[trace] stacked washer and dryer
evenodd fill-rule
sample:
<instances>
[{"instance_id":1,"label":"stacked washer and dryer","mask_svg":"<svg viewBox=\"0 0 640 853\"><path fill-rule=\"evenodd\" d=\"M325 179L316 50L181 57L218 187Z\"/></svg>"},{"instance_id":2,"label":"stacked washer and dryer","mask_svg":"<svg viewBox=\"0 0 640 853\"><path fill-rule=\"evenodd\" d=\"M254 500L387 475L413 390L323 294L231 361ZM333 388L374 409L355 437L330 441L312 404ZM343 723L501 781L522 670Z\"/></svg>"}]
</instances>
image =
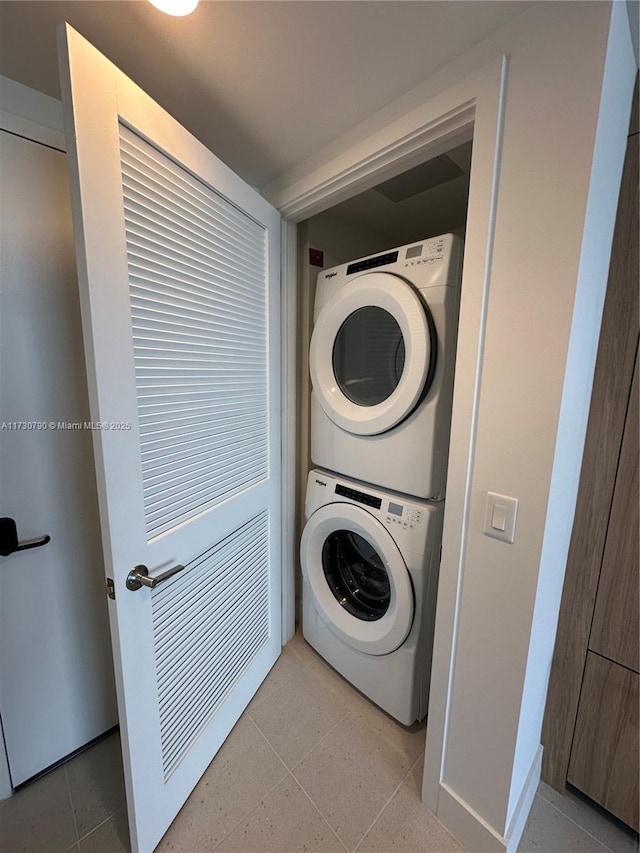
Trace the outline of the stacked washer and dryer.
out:
<instances>
[{"instance_id":1,"label":"stacked washer and dryer","mask_svg":"<svg viewBox=\"0 0 640 853\"><path fill-rule=\"evenodd\" d=\"M308 476L301 554L303 577L303 635L310 645L366 696L406 726L424 717L427 709L442 532L462 263L462 240L449 233L323 271L318 277L310 353L311 394L311 459L317 467Z\"/></svg>"}]
</instances>

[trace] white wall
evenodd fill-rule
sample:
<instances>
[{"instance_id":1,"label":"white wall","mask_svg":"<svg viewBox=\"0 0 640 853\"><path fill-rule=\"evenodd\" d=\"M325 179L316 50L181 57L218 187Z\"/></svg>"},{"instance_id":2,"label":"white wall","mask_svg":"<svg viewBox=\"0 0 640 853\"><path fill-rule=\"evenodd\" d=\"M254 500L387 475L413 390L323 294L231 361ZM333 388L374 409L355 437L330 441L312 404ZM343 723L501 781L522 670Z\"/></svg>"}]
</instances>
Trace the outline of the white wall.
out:
<instances>
[{"instance_id":1,"label":"white wall","mask_svg":"<svg viewBox=\"0 0 640 853\"><path fill-rule=\"evenodd\" d=\"M575 508L596 356L608 271L620 180L625 150L621 128L627 128L629 120L629 87L633 85L630 59L632 47L623 3L614 3L599 113L595 137L588 198L586 207L577 281L558 424L531 634L514 763L514 778L508 818L516 807L515 794L520 789L539 743L543 717L573 516L564 510L567 505Z\"/></svg>"},{"instance_id":2,"label":"white wall","mask_svg":"<svg viewBox=\"0 0 640 853\"><path fill-rule=\"evenodd\" d=\"M64 140L61 103L0 75L0 127L7 131L28 137L64 150ZM12 785L3 737L0 743L0 801L12 795ZM0 735L2 733L0 720Z\"/></svg>"},{"instance_id":3,"label":"white wall","mask_svg":"<svg viewBox=\"0 0 640 853\"><path fill-rule=\"evenodd\" d=\"M471 233L471 211L466 246L484 240L488 245L486 321L475 377L477 391L471 451L456 443L468 433L470 378L456 384L443 556L425 770L427 801L460 839L473 851L514 849L539 778L541 725L563 576L572 523L635 69L623 5L615 3L610 41L611 4L598 2L538 3L412 91L265 189L270 198L299 211L297 199L309 198L311 210L333 200L321 188L331 185L331 175L353 175L403 132L409 139L419 114L469 86L482 69L507 57L503 136L496 155L498 182L492 234ZM520 500L515 544L509 545L482 535L486 491L513 495ZM469 316L464 290L477 288L475 277L483 274L476 264L464 274L461 323ZM458 365L467 365L475 355L464 335L459 343ZM475 204L484 175L472 170L470 204ZM474 161L488 163L490 159L474 137ZM358 189L375 182L365 167ZM333 197L345 191L346 177Z\"/></svg>"},{"instance_id":4,"label":"white wall","mask_svg":"<svg viewBox=\"0 0 640 853\"><path fill-rule=\"evenodd\" d=\"M96 489L90 431L45 430L1 434L2 515L14 515L25 539L48 533L52 541L44 548L7 558L2 562L2 648L1 709L4 738L11 761L12 784L19 784L113 727L117 722ZM60 103L0 76L0 121L3 171L2 232L3 243L2 300L4 309L2 335L3 353L0 402L4 420L84 422L90 418L83 352ZM3 743L0 749L0 799L12 791ZM21 363L20 377L16 379L13 361Z\"/></svg>"},{"instance_id":5,"label":"white wall","mask_svg":"<svg viewBox=\"0 0 640 853\"><path fill-rule=\"evenodd\" d=\"M390 247L389 238L383 223L376 230L365 227L358 227L353 224L342 219L330 210L312 217L308 222L308 229L310 245L324 251L324 269L381 251Z\"/></svg>"},{"instance_id":6,"label":"white wall","mask_svg":"<svg viewBox=\"0 0 640 853\"><path fill-rule=\"evenodd\" d=\"M563 577L574 509L625 140L633 81L631 63L617 76L618 92L608 91L600 126L609 125L601 152L595 147L611 8L607 4L592 3L531 10L526 33L511 44L501 168L469 520L458 616L457 648L454 655L443 780L451 791L501 836L506 836L530 769L536 760ZM487 490L515 496L520 500L516 542L508 546L481 533ZM609 44L609 57L621 50L619 65L624 64L623 44ZM597 224L585 220L590 211L599 211Z\"/></svg>"}]
</instances>

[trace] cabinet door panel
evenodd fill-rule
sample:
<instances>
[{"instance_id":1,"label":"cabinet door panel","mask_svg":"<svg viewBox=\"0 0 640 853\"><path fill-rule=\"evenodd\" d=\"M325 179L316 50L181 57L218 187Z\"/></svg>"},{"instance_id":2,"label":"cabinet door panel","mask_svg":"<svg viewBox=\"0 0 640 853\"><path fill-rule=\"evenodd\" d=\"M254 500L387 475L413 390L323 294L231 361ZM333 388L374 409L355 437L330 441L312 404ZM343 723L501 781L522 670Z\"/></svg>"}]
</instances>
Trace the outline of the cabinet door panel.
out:
<instances>
[{"instance_id":1,"label":"cabinet door panel","mask_svg":"<svg viewBox=\"0 0 640 853\"><path fill-rule=\"evenodd\" d=\"M640 678L637 674L594 653L588 652L568 775L568 781L638 832L639 825L639 776L638 757L639 739L638 735L639 687Z\"/></svg>"},{"instance_id":2,"label":"cabinet door panel","mask_svg":"<svg viewBox=\"0 0 640 853\"><path fill-rule=\"evenodd\" d=\"M596 602L593 625L589 645L590 649L637 672L639 671L639 545L638 541L639 519L639 486L638 471L640 438L639 431L638 357L636 363L618 468L613 500Z\"/></svg>"}]
</instances>

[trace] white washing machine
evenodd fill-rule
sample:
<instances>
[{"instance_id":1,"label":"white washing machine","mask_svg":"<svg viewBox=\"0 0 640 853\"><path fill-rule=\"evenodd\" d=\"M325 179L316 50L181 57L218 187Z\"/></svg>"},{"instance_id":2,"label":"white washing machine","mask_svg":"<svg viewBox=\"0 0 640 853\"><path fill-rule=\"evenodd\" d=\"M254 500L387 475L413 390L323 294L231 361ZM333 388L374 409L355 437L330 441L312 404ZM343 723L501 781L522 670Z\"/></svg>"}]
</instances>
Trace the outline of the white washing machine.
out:
<instances>
[{"instance_id":1,"label":"white washing machine","mask_svg":"<svg viewBox=\"0 0 640 853\"><path fill-rule=\"evenodd\" d=\"M405 726L423 718L427 711L444 505L410 499L313 469L309 474L306 498L306 521L301 543L301 560L303 575L303 636L315 650L353 685Z\"/></svg>"},{"instance_id":2,"label":"white washing machine","mask_svg":"<svg viewBox=\"0 0 640 853\"><path fill-rule=\"evenodd\" d=\"M452 402L463 244L459 237L449 234L412 244L324 271L318 276L310 354L310 370L313 388L311 403L311 457L314 464L360 480L417 497L440 500L444 497Z\"/></svg>"}]
</instances>

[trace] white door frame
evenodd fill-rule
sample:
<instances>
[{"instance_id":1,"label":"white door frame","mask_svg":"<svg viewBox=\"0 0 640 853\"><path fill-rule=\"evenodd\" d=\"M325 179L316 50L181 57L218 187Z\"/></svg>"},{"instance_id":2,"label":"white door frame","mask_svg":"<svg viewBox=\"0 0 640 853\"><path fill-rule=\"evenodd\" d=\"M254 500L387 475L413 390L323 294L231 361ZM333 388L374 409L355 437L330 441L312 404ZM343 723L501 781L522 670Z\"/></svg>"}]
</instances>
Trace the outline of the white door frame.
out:
<instances>
[{"instance_id":1,"label":"white door frame","mask_svg":"<svg viewBox=\"0 0 640 853\"><path fill-rule=\"evenodd\" d=\"M298 298L297 243L297 228L295 223L283 220L281 230L281 370L282 382L281 461L282 517L281 521L282 537L282 639L283 647L295 634L295 568L297 564L296 509L296 484L298 440L297 405L297 302Z\"/></svg>"},{"instance_id":2,"label":"white door frame","mask_svg":"<svg viewBox=\"0 0 640 853\"><path fill-rule=\"evenodd\" d=\"M445 517L427 734L427 756L424 774L423 801L436 812L444 764L444 748L459 617L460 595L471 498L471 487L492 253L508 60L506 55L433 97L343 154L287 185L272 185L265 189L265 196L289 220L296 223L327 209L473 137L473 155L469 199L458 339L465 345L459 346L456 365L447 489L447 509ZM294 373L289 366L284 375L286 435L295 429ZM283 306L295 306L297 280L290 262L284 281ZM293 506L295 487L294 468L282 473L287 495L282 508ZM293 585L293 560L287 560L283 589Z\"/></svg>"}]
</instances>

